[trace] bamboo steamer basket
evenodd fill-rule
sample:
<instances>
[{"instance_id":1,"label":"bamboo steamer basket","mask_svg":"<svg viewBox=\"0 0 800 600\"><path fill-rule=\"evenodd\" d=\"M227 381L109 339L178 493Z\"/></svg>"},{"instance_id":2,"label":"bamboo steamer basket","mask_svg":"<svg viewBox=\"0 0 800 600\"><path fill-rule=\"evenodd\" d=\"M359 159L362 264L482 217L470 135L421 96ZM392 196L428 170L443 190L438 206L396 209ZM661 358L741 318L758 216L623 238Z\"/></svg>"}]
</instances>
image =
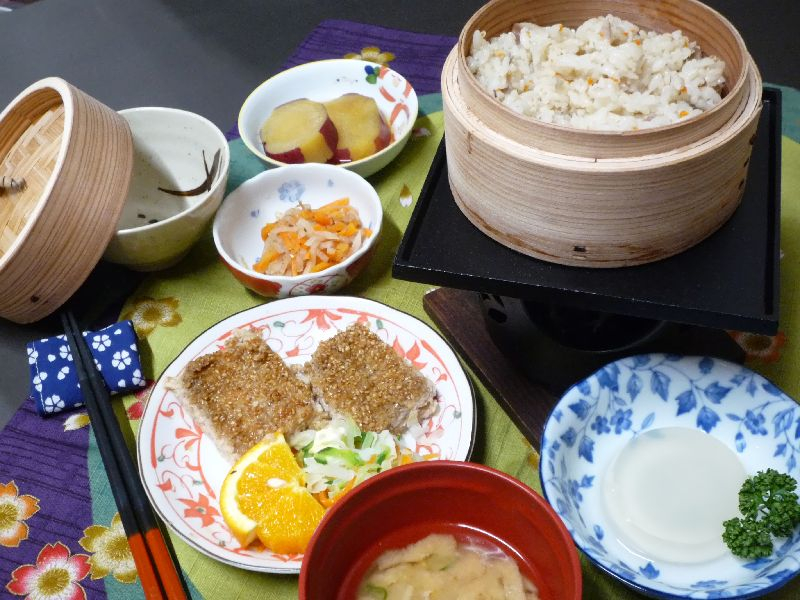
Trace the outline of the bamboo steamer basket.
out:
<instances>
[{"instance_id":1,"label":"bamboo steamer basket","mask_svg":"<svg viewBox=\"0 0 800 600\"><path fill-rule=\"evenodd\" d=\"M745 44L735 27L718 12L695 0L494 0L478 10L463 28L458 41L459 90L466 103L482 118L487 126L518 142L556 153L593 158L633 157L668 151L701 139L713 133L730 120L746 94L747 66L749 57ZM542 25L560 24L575 28L588 19L610 13L646 29L667 32L680 29L689 39L698 43L704 54L715 55L725 61L725 86L721 103L700 115L673 125L627 132L603 132L582 130L542 122L515 112L492 98L480 85L467 66L473 34L477 30L486 32L487 39L510 30L515 23L530 22Z\"/></svg>"},{"instance_id":2,"label":"bamboo steamer basket","mask_svg":"<svg viewBox=\"0 0 800 600\"><path fill-rule=\"evenodd\" d=\"M691 123L702 119L689 119L678 128L685 134L659 142L659 151L653 153L650 141L637 141L644 150L633 156L593 157L576 139L616 139L627 135L569 129L568 143L560 139L563 131L512 112L508 124L494 118L506 109L483 91L487 105L465 94L464 78L473 77L463 62L462 45L457 45L449 55L441 75L449 183L458 207L476 227L502 244L535 258L564 265L604 268L639 265L672 256L702 241L725 223L737 208L743 193L761 105L762 82L758 70L745 48L741 57L743 76L737 102L728 102L730 113L717 111L715 118L726 115L715 130L698 138ZM544 149L516 132L527 126L551 131ZM592 2L594 12L585 18L618 11L627 1ZM499 6L541 3L496 0L480 10ZM506 30L521 19L505 13ZM570 23L556 12L555 5L546 0L558 22ZM569 1L562 4L573 8L578 3Z\"/></svg>"},{"instance_id":3,"label":"bamboo steamer basket","mask_svg":"<svg viewBox=\"0 0 800 600\"><path fill-rule=\"evenodd\" d=\"M59 78L47 78L33 84L18 95L0 115L0 175L26 182L21 189L0 191L0 317L19 323L33 322L53 312L75 292L98 262L114 232L128 191L133 163L132 137L126 121L111 109Z\"/></svg>"}]
</instances>

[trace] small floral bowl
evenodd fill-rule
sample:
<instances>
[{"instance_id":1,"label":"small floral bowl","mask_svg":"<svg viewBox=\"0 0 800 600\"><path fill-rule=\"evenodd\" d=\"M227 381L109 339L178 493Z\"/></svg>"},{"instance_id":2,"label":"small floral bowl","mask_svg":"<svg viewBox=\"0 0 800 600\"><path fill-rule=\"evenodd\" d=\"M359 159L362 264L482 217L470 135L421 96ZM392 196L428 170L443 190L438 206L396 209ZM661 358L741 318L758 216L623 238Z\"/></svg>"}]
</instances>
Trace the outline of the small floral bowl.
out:
<instances>
[{"instance_id":1,"label":"small floral bowl","mask_svg":"<svg viewBox=\"0 0 800 600\"><path fill-rule=\"evenodd\" d=\"M349 59L331 59L307 63L286 70L265 81L250 94L241 108L238 120L238 128L243 142L250 151L265 162L278 166L285 164L269 157L265 154L260 137L260 131L263 124L276 107L296 99L305 98L319 102L329 101L348 93L355 93L373 98L392 131L392 143L372 156L340 165L345 169L351 170L364 177L370 176L390 163L401 151L410 137L418 112L418 101L415 91L408 81L399 74L386 66L361 60Z\"/></svg>"},{"instance_id":2,"label":"small floral bowl","mask_svg":"<svg viewBox=\"0 0 800 600\"><path fill-rule=\"evenodd\" d=\"M232 274L249 289L265 297L276 298L335 292L352 281L366 265L374 252L381 229L383 212L380 200L374 188L362 177L353 172L330 165L309 163L268 170L246 181L225 199L214 220L213 237L219 255ZM265 224L276 220L280 215L301 202L315 208L344 197L349 198L351 204L358 212L363 227L369 228L372 232L359 249L343 261L319 272L295 276L265 275L254 270L250 267L261 258L264 243L259 232Z\"/></svg>"},{"instance_id":3,"label":"small floral bowl","mask_svg":"<svg viewBox=\"0 0 800 600\"><path fill-rule=\"evenodd\" d=\"M679 427L693 435L709 435L723 444L709 440L742 464L742 478L771 467L800 480L800 406L769 381L742 366L707 357L684 357L675 355L653 354L621 359L606 366L568 390L555 407L546 424L542 442L540 474L544 494L568 528L577 546L602 570L640 592L656 598L753 598L777 589L793 578L800 567L800 532L787 539L776 538L774 552L769 558L742 560L725 549L715 558L677 562L655 558L629 542L612 516L614 505L608 501L608 487L616 461L626 446L642 457L641 443L659 429ZM662 471L641 471L636 483L644 487L651 472L662 478ZM738 483L732 501L735 512Z\"/></svg>"}]
</instances>

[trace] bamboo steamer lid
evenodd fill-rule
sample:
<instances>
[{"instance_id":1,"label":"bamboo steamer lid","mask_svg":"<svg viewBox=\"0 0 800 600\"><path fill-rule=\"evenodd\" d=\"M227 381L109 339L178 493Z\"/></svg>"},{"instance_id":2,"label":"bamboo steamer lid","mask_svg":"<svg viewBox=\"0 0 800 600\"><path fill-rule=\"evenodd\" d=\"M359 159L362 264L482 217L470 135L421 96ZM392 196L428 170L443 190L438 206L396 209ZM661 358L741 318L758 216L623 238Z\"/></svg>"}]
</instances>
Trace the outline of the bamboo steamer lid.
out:
<instances>
[{"instance_id":1,"label":"bamboo steamer lid","mask_svg":"<svg viewBox=\"0 0 800 600\"><path fill-rule=\"evenodd\" d=\"M450 54L443 69L442 86L448 171L452 192L460 209L476 227L502 244L539 259L566 265L592 267L616 267L642 264L674 255L700 242L726 222L741 201L760 110L762 82L754 62L747 56L743 97L728 120L713 134L662 153L623 158L594 159L548 152L517 141L488 127L477 107L469 106L460 91L457 47Z\"/></svg>"},{"instance_id":2,"label":"bamboo steamer lid","mask_svg":"<svg viewBox=\"0 0 800 600\"><path fill-rule=\"evenodd\" d=\"M77 290L98 262L114 232L126 198L132 172L133 150L131 134L126 121L115 112L62 79L46 78L33 84L18 95L0 115L0 177L6 176L6 187L0 191L0 317L19 323L33 322L55 311ZM12 177L16 183L13 187L8 184Z\"/></svg>"},{"instance_id":3,"label":"bamboo steamer lid","mask_svg":"<svg viewBox=\"0 0 800 600\"><path fill-rule=\"evenodd\" d=\"M492 0L476 12L463 28L458 41L457 68L459 72L459 91L464 100L481 118L488 127L520 143L532 145L549 152L593 158L633 157L664 152L700 140L716 131L731 119L745 95L749 55L744 42L736 28L720 13L696 0ZM722 102L700 115L675 124L655 128L621 132L590 131L546 123L518 113L498 102L483 89L467 65L474 31L485 31L487 39L511 30L513 25L520 22L531 22L541 25L561 24L574 28L591 18L605 15L610 13L648 30L669 32L679 29L691 40L697 42L704 54L716 56L724 60L726 85Z\"/></svg>"}]
</instances>

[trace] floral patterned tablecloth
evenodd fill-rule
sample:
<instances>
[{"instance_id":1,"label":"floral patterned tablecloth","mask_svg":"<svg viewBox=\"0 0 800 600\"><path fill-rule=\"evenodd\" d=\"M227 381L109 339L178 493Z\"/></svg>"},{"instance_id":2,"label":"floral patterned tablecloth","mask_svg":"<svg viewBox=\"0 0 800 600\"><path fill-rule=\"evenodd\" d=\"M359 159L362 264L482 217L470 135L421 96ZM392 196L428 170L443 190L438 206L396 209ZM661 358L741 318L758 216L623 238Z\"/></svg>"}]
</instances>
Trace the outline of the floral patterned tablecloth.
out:
<instances>
[{"instance_id":1,"label":"floral patterned tablecloth","mask_svg":"<svg viewBox=\"0 0 800 600\"><path fill-rule=\"evenodd\" d=\"M26 5L31 4L40 0L0 0L0 12L10 11L16 9L21 8Z\"/></svg>"},{"instance_id":2,"label":"floral patterned tablecloth","mask_svg":"<svg viewBox=\"0 0 800 600\"><path fill-rule=\"evenodd\" d=\"M48 419L39 419L29 399L0 434L0 597L71 600L83 598L143 598L142 591L86 413L75 412ZM383 201L386 229L372 263L344 293L372 298L429 321L421 306L426 286L392 279L391 262L443 133L438 74L455 38L413 33L340 21L325 21L311 33L286 63L287 67L322 58L358 57L389 64L410 80L420 97L421 113L408 146L390 167L370 178ZM132 319L138 332L145 375L152 382L189 341L212 324L233 313L264 301L245 291L219 263L209 232L177 267L149 276L122 310L122 317ZM783 184L781 333L774 337L733 333L747 351L749 363L795 397L800 397L800 344L792 344L800 335L800 172L800 93L784 88ZM172 541L193 598L292 598L297 596L297 578L248 572L229 567L200 554L173 536ZM538 456L490 395L473 376L479 401L476 461L501 469L538 489ZM232 154L229 191L265 168L245 149L235 129L228 134ZM586 598L633 598L639 596L597 570L584 560L584 585ZM148 390L113 403L132 448ZM202 494L185 499L184 515L202 527L222 518ZM773 596L780 598L800 598L800 586L795 582Z\"/></svg>"}]
</instances>

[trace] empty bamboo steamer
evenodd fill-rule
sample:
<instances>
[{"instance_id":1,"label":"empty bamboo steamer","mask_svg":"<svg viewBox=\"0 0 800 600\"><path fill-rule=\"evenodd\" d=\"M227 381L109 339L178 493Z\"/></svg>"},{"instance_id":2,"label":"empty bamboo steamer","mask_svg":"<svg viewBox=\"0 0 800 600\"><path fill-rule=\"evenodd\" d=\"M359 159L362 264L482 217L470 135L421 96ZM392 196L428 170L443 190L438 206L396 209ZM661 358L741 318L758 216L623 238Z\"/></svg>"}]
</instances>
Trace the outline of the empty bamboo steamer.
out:
<instances>
[{"instance_id":1,"label":"empty bamboo steamer","mask_svg":"<svg viewBox=\"0 0 800 600\"><path fill-rule=\"evenodd\" d=\"M127 122L114 111L59 78L47 78L32 85L17 96L0 115L0 174L8 183L0 192L0 317L19 323L36 321L55 311L77 290L98 262L115 230L128 191L133 159L132 139Z\"/></svg>"},{"instance_id":2,"label":"empty bamboo steamer","mask_svg":"<svg viewBox=\"0 0 800 600\"><path fill-rule=\"evenodd\" d=\"M638 265L666 258L689 248L709 236L729 219L741 200L761 106L762 78L737 32L718 13L693 0L653 2L579 2L571 0L495 0L481 9L469 22L441 72L449 181L456 203L468 219L483 232L508 247L543 260L566 265L603 268ZM731 87L717 107L682 123L650 130L616 133L581 130L547 124L510 111L480 88L465 62L472 33L478 25L491 37L525 20L544 25L559 23L574 27L589 18L612 13L647 28L663 31L681 29L707 53L716 53L727 62L726 79Z\"/></svg>"}]
</instances>

